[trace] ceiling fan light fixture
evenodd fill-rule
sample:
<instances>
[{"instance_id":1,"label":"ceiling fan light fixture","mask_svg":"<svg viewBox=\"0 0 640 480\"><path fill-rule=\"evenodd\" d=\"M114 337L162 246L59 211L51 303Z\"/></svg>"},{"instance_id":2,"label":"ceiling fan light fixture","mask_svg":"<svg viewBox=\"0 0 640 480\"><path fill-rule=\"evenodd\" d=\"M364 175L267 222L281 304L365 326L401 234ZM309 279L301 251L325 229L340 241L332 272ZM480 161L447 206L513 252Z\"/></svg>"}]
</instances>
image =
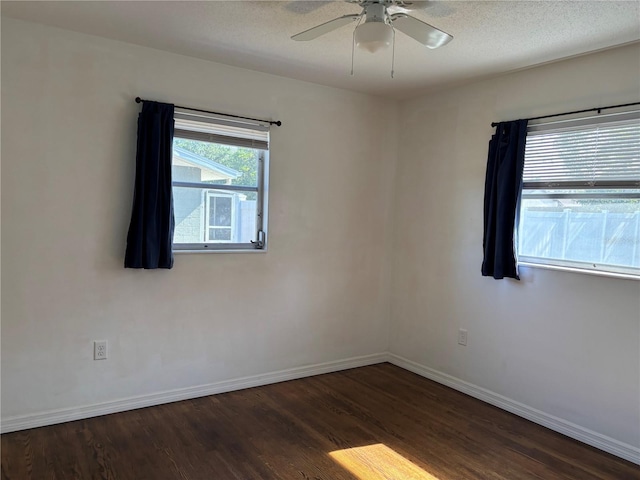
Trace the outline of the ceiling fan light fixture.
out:
<instances>
[{"instance_id":1,"label":"ceiling fan light fixture","mask_svg":"<svg viewBox=\"0 0 640 480\"><path fill-rule=\"evenodd\" d=\"M359 25L355 31L355 40L356 46L372 53L379 51L380 49L387 48L393 41L393 27L385 22L375 21L373 22L366 22Z\"/></svg>"}]
</instances>

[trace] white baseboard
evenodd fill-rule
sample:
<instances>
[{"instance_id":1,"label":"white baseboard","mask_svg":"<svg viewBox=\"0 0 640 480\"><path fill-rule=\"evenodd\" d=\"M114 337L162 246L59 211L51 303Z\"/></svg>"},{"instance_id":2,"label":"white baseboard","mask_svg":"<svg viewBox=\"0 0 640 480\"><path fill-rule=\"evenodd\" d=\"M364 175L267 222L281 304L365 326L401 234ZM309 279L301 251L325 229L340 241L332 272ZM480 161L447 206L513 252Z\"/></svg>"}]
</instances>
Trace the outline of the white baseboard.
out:
<instances>
[{"instance_id":1,"label":"white baseboard","mask_svg":"<svg viewBox=\"0 0 640 480\"><path fill-rule=\"evenodd\" d=\"M227 392L353 368L387 362L454 389L584 443L632 462L640 465L640 449L554 416L457 378L422 365L397 355L389 353L379 353L283 370L229 380L203 385L132 397L87 406L55 410L34 414L3 418L0 424L0 433L6 433L136 409Z\"/></svg>"},{"instance_id":2,"label":"white baseboard","mask_svg":"<svg viewBox=\"0 0 640 480\"><path fill-rule=\"evenodd\" d=\"M388 361L392 364L449 387L543 426L594 447L634 463L640 465L640 449L585 428L573 423L543 412L503 396L457 378L422 365L394 354L388 353Z\"/></svg>"},{"instance_id":3,"label":"white baseboard","mask_svg":"<svg viewBox=\"0 0 640 480\"><path fill-rule=\"evenodd\" d=\"M243 389L332 372L386 362L389 356L385 353L379 353L300 367L298 367L203 385L132 397L86 406L55 410L34 414L3 418L0 424L0 433L5 433L50 425L136 409Z\"/></svg>"}]
</instances>

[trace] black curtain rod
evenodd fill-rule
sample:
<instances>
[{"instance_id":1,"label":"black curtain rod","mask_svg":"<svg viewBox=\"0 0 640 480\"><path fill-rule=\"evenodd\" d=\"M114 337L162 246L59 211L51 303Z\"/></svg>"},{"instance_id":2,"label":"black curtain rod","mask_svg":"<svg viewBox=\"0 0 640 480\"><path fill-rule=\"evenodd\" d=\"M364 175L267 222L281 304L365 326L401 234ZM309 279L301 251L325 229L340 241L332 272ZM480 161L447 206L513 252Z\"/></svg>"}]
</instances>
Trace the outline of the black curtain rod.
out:
<instances>
[{"instance_id":1,"label":"black curtain rod","mask_svg":"<svg viewBox=\"0 0 640 480\"><path fill-rule=\"evenodd\" d=\"M235 118L255 121L264 123L268 123L271 125L281 126L283 122L279 121L273 121L253 118L223 113L204 110L193 108L174 105L177 108L199 112ZM139 97L135 98L136 103L144 102L149 100L142 99Z\"/></svg>"},{"instance_id":2,"label":"black curtain rod","mask_svg":"<svg viewBox=\"0 0 640 480\"><path fill-rule=\"evenodd\" d=\"M635 102L633 103L623 104L611 106L601 107L596 107L588 109L574 111L543 116L533 117L526 120L530 121L535 120L555 117L568 115L582 113L591 112L595 111L599 113L603 110L625 107L629 106L640 105L640 102ZM491 126L493 127L497 126L500 122L492 122Z\"/></svg>"}]
</instances>

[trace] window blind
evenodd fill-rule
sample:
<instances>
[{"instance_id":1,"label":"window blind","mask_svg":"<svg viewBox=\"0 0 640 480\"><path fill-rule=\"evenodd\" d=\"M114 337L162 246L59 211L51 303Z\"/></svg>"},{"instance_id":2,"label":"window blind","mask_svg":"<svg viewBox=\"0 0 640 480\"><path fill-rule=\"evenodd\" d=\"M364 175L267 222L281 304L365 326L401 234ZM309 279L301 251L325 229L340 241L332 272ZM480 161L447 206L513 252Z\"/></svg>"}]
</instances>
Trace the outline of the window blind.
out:
<instances>
[{"instance_id":1,"label":"window blind","mask_svg":"<svg viewBox=\"0 0 640 480\"><path fill-rule=\"evenodd\" d=\"M269 146L269 125L261 123L242 120L230 119L207 114L176 110L174 114L175 126L174 135L177 137L241 147L267 150Z\"/></svg>"},{"instance_id":2,"label":"window blind","mask_svg":"<svg viewBox=\"0 0 640 480\"><path fill-rule=\"evenodd\" d=\"M640 188L640 112L628 112L624 114L615 114L534 126L529 129L525 152L525 163L523 177L523 188Z\"/></svg>"}]
</instances>

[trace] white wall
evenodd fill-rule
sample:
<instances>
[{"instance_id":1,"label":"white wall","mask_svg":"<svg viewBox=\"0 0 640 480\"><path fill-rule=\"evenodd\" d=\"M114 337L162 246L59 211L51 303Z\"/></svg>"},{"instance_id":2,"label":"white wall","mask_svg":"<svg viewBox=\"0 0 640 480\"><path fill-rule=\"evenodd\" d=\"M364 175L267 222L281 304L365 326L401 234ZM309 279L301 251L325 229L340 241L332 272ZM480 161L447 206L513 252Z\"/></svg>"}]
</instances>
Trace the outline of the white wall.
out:
<instances>
[{"instance_id":1,"label":"white wall","mask_svg":"<svg viewBox=\"0 0 640 480\"><path fill-rule=\"evenodd\" d=\"M388 274L385 260L391 237L387 232L395 166L397 106L394 102L9 19L2 19L2 412L2 419L114 400L386 351L388 344ZM172 271L139 271L123 269L123 255L132 202L137 113L136 96L220 111L282 120L283 125L272 132L270 195L270 250L263 254L187 254L177 256ZM108 339L110 352L107 361L92 361L92 340Z\"/></svg>"},{"instance_id":2,"label":"white wall","mask_svg":"<svg viewBox=\"0 0 640 480\"><path fill-rule=\"evenodd\" d=\"M640 282L537 269L522 269L520 282L481 277L484 180L488 142L493 132L490 123L597 106L635 102L640 98L640 46L634 45L544 66L440 92L402 104L400 112L393 275L390 351L418 364L452 376L632 446L640 447ZM468 328L468 347L457 346L457 329Z\"/></svg>"}]
</instances>

